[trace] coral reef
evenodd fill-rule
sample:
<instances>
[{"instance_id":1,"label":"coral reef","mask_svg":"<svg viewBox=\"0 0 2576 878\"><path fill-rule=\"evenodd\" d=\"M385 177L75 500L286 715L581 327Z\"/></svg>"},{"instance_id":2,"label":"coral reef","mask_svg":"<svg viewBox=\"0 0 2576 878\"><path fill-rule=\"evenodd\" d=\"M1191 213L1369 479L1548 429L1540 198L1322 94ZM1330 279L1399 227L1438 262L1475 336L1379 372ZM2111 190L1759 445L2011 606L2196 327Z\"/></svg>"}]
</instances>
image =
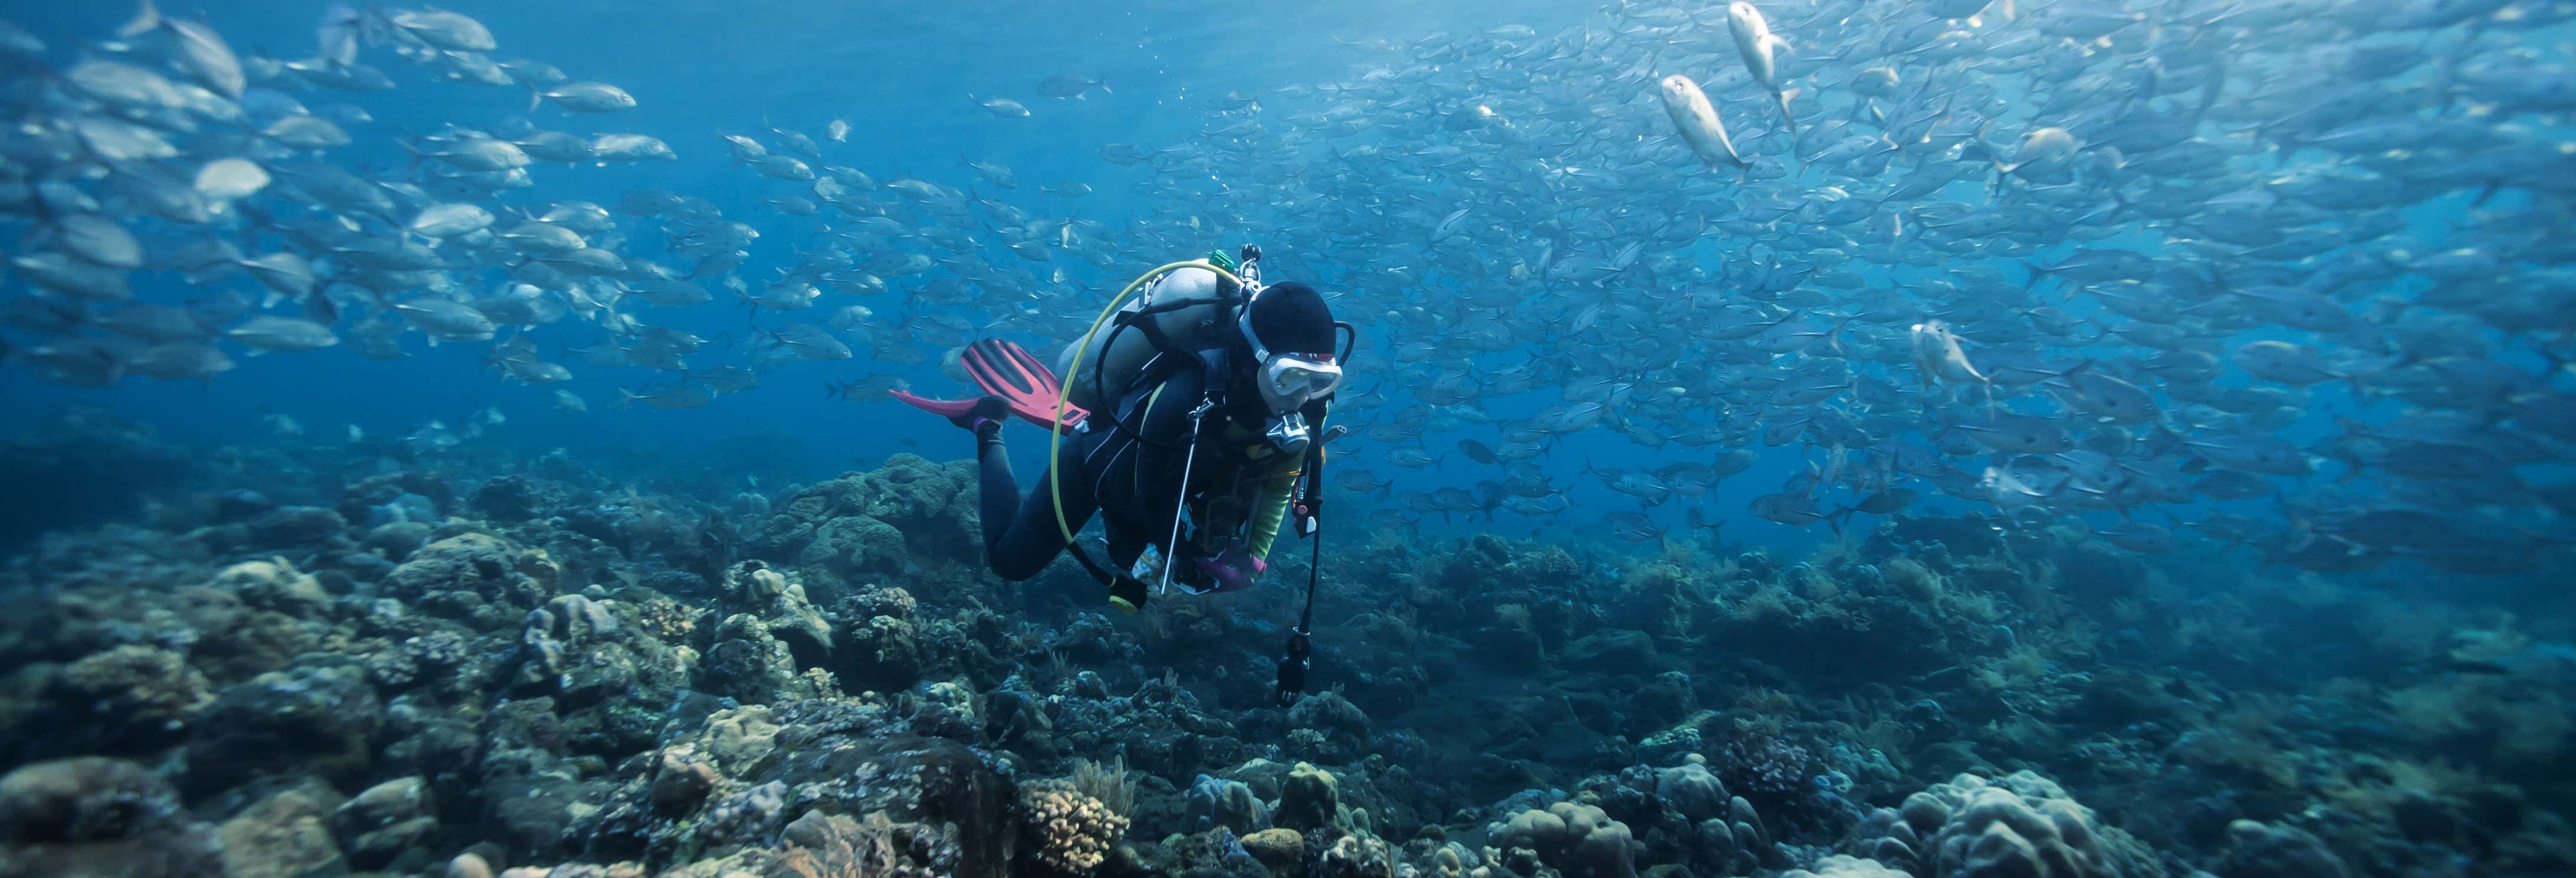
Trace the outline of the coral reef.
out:
<instances>
[{"instance_id":1,"label":"coral reef","mask_svg":"<svg viewBox=\"0 0 2576 878\"><path fill-rule=\"evenodd\" d=\"M103 757L79 757L21 765L0 778L0 875L67 878L175 878L227 874L222 844L214 827L190 819L166 780L137 763Z\"/></svg>"},{"instance_id":2,"label":"coral reef","mask_svg":"<svg viewBox=\"0 0 2576 878\"><path fill-rule=\"evenodd\" d=\"M776 511L758 526L748 545L752 556L789 561L800 567L844 579L905 573L916 565L915 559L967 561L980 557L980 526L973 499L974 468L970 460L937 465L914 455L897 454L875 472L853 472L791 492L775 505Z\"/></svg>"},{"instance_id":3,"label":"coral reef","mask_svg":"<svg viewBox=\"0 0 2576 878\"><path fill-rule=\"evenodd\" d=\"M210 794L268 776L307 773L345 784L363 778L369 770L375 739L382 726L382 705L363 671L348 665L269 672L225 690L192 726L184 751L189 767L185 788L193 794Z\"/></svg>"},{"instance_id":4,"label":"coral reef","mask_svg":"<svg viewBox=\"0 0 2576 878\"><path fill-rule=\"evenodd\" d=\"M1312 694L1283 707L1270 700L1271 652L1295 608L1264 600L1167 600L1131 620L1099 613L1075 569L1008 584L980 573L971 467L912 458L755 498L658 492L605 475L580 454L447 460L437 467L250 450L206 456L185 486L113 522L67 518L0 569L13 610L0 624L0 874L97 876L1003 876L1007 874L1544 878L1731 876L2132 878L2576 873L2567 813L2576 796L2576 661L2564 645L2576 622L2547 601L2468 609L2407 588L2144 564L2077 534L1903 516L1796 561L1685 544L1643 558L1504 537L1379 541L1326 556Z\"/></svg>"}]
</instances>

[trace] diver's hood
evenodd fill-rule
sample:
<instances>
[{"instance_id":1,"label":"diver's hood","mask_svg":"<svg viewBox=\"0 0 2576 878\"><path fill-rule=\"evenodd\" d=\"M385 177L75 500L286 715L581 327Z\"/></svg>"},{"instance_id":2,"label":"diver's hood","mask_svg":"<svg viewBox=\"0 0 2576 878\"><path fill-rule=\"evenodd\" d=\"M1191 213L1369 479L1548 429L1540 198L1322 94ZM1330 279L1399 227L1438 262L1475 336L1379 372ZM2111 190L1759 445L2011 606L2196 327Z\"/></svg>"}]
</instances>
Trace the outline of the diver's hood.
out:
<instances>
[{"instance_id":1,"label":"diver's hood","mask_svg":"<svg viewBox=\"0 0 2576 878\"><path fill-rule=\"evenodd\" d=\"M1247 277L1248 292L1245 305L1237 309L1236 322L1238 333L1254 364L1253 382L1271 413L1288 413L1302 409L1309 401L1329 396L1338 388L1343 376L1341 365L1331 347L1331 328L1327 327L1323 342L1320 350L1274 351L1265 344L1254 326L1255 304L1263 293L1270 290Z\"/></svg>"}]
</instances>

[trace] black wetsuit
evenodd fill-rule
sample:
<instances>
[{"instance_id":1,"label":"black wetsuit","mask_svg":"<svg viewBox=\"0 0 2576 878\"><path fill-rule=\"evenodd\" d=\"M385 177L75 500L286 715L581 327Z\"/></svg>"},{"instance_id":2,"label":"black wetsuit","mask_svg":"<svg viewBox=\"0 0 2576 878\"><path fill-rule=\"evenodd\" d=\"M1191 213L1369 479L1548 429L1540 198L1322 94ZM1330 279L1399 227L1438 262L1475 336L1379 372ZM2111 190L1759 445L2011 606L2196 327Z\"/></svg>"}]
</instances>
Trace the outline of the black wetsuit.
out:
<instances>
[{"instance_id":1,"label":"black wetsuit","mask_svg":"<svg viewBox=\"0 0 2576 878\"><path fill-rule=\"evenodd\" d=\"M1204 400L1202 370L1182 367L1121 397L1115 412L1093 412L1085 430L1065 435L1055 458L1062 498L1061 524L1044 475L1023 499L997 429L979 433L980 497L987 562L995 574L1013 582L1033 577L1066 548L1066 531L1079 532L1097 511L1104 516L1110 563L1125 571L1149 543L1159 545L1169 538L1185 466L1189 469L1194 518L1208 514L1203 495L1250 511L1257 494L1284 510L1287 495L1269 496L1300 474L1303 459L1269 449L1260 436L1265 417L1255 392L1239 377L1231 379L1226 403L1210 409L1202 420L1200 452L1192 463L1186 443L1191 432L1191 412ZM1255 536L1255 555L1266 552L1279 520L1272 513L1269 533ZM1325 405L1319 401L1306 407L1310 425L1320 432ZM1195 565L1173 564L1175 580L1194 581ZM1189 558L1200 554L1186 547L1176 554Z\"/></svg>"}]
</instances>

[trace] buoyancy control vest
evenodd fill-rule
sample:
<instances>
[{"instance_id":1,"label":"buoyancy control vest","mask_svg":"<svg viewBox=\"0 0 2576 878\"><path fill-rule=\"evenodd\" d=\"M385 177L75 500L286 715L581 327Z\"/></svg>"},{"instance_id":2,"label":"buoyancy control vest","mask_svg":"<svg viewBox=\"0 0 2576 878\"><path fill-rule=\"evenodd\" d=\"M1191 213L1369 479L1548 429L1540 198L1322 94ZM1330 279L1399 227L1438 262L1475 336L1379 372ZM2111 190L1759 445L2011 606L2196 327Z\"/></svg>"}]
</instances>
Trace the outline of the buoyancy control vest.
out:
<instances>
[{"instance_id":1,"label":"buoyancy control vest","mask_svg":"<svg viewBox=\"0 0 2576 878\"><path fill-rule=\"evenodd\" d=\"M1149 357L1112 405L1083 427L1095 443L1088 457L1101 462L1094 479L1136 478L1137 484L1114 486L1096 481L1094 495L1131 497L1135 505L1120 511L1103 504L1102 515L1160 545L1177 531L1178 540L1162 549L1174 557L1214 555L1230 541L1247 538L1258 484L1299 470L1303 460L1270 447L1257 427L1261 413L1248 388L1238 387L1230 366L1235 352L1223 347L1192 351L1161 350ZM1172 475L1144 463L1160 455L1191 453L1196 448L1186 487L1155 490L1140 481L1155 475ZM1188 418L1202 404L1209 406L1200 418Z\"/></svg>"}]
</instances>

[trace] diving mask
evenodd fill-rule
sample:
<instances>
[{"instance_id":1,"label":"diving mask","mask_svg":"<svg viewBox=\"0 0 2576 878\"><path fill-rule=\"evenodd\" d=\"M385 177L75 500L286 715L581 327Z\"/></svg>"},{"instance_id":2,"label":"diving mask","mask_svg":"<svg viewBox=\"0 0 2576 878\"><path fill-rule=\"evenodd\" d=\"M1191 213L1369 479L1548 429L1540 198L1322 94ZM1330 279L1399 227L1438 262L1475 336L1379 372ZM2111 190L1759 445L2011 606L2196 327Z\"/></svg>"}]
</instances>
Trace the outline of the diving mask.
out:
<instances>
[{"instance_id":1,"label":"diving mask","mask_svg":"<svg viewBox=\"0 0 2576 878\"><path fill-rule=\"evenodd\" d=\"M1315 399L1331 395L1338 388L1343 376L1343 371L1331 355L1274 354L1263 363L1258 378L1260 388L1274 411L1292 411Z\"/></svg>"}]
</instances>

